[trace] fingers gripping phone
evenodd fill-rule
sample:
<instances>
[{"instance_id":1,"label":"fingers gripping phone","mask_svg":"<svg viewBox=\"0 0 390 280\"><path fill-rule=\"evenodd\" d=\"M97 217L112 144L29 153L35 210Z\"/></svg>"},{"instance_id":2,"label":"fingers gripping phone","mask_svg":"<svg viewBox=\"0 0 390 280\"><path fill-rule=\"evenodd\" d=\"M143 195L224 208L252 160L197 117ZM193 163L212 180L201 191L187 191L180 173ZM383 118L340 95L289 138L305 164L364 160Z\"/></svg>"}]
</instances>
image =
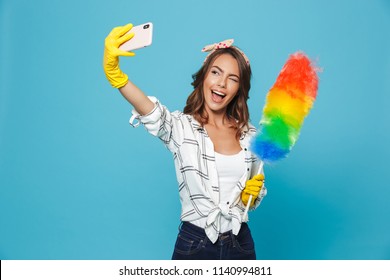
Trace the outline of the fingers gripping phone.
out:
<instances>
[{"instance_id":1,"label":"fingers gripping phone","mask_svg":"<svg viewBox=\"0 0 390 280\"><path fill-rule=\"evenodd\" d=\"M135 26L127 33L134 33L134 37L121 45L120 45L119 49L125 51L130 51L138 49L152 45L153 26L154 25L150 22Z\"/></svg>"}]
</instances>

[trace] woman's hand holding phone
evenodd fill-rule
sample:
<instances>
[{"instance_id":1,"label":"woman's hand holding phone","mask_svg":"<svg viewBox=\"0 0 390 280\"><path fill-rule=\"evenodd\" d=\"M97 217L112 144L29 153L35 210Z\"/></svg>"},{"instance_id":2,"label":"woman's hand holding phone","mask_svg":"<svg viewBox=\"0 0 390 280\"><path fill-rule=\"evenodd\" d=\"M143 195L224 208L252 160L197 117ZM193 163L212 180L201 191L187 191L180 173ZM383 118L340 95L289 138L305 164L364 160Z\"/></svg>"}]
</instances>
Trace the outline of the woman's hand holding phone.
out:
<instances>
[{"instance_id":1,"label":"woman's hand holding phone","mask_svg":"<svg viewBox=\"0 0 390 280\"><path fill-rule=\"evenodd\" d=\"M132 56L136 55L132 52L130 52L119 49L120 46L134 37L134 33L129 32L133 26L132 24L128 24L124 26L115 27L108 35L105 40L105 45L103 63L103 67L107 78L111 85L116 88L120 88L124 86L128 81L128 76L120 70L119 65L119 56Z\"/></svg>"}]
</instances>

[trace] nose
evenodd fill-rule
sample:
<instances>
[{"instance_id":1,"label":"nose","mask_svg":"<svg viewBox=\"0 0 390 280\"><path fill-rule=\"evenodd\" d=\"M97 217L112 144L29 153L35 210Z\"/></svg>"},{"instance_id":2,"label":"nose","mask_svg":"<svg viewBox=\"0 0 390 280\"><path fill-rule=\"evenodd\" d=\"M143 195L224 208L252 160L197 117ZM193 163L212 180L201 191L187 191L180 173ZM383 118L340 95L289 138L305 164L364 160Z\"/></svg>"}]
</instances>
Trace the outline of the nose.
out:
<instances>
[{"instance_id":1,"label":"nose","mask_svg":"<svg viewBox=\"0 0 390 280\"><path fill-rule=\"evenodd\" d=\"M219 87L224 88L226 87L226 81L225 77L221 76L218 82Z\"/></svg>"}]
</instances>

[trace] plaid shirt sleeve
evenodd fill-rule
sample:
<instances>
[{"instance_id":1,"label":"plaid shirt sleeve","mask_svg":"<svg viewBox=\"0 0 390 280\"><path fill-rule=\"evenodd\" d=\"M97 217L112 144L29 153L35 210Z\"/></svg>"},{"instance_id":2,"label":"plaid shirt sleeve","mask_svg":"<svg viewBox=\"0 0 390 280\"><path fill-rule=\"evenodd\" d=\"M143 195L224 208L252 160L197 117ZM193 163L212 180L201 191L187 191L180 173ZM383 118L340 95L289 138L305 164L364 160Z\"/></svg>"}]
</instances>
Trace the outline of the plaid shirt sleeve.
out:
<instances>
[{"instance_id":1,"label":"plaid shirt sleeve","mask_svg":"<svg viewBox=\"0 0 390 280\"><path fill-rule=\"evenodd\" d=\"M181 117L182 113L178 112L174 112L172 113L154 97L149 97L150 100L156 104L152 111L145 115L141 116L137 111L133 110L133 114L132 119L138 119L145 127L149 133L161 139L165 145L170 151L174 153L180 146L183 142L184 138L184 128ZM129 123L133 125L131 121Z\"/></svg>"}]
</instances>

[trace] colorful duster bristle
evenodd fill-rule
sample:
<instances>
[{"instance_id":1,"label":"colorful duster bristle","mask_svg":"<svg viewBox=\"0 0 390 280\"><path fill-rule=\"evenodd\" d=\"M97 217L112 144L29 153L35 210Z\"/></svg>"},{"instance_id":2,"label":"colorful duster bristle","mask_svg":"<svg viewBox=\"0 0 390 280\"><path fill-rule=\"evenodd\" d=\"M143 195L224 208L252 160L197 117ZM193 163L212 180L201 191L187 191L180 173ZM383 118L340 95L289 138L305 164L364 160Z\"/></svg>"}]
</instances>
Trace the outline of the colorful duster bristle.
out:
<instances>
[{"instance_id":1,"label":"colorful duster bristle","mask_svg":"<svg viewBox=\"0 0 390 280\"><path fill-rule=\"evenodd\" d=\"M280 159L286 157L294 145L298 138L304 119L308 114L316 98L318 86L318 78L317 74L318 70L304 53L298 52L290 56L280 73L275 83L268 93L265 104L259 130L251 145L251 150L264 162L269 163Z\"/></svg>"}]
</instances>

